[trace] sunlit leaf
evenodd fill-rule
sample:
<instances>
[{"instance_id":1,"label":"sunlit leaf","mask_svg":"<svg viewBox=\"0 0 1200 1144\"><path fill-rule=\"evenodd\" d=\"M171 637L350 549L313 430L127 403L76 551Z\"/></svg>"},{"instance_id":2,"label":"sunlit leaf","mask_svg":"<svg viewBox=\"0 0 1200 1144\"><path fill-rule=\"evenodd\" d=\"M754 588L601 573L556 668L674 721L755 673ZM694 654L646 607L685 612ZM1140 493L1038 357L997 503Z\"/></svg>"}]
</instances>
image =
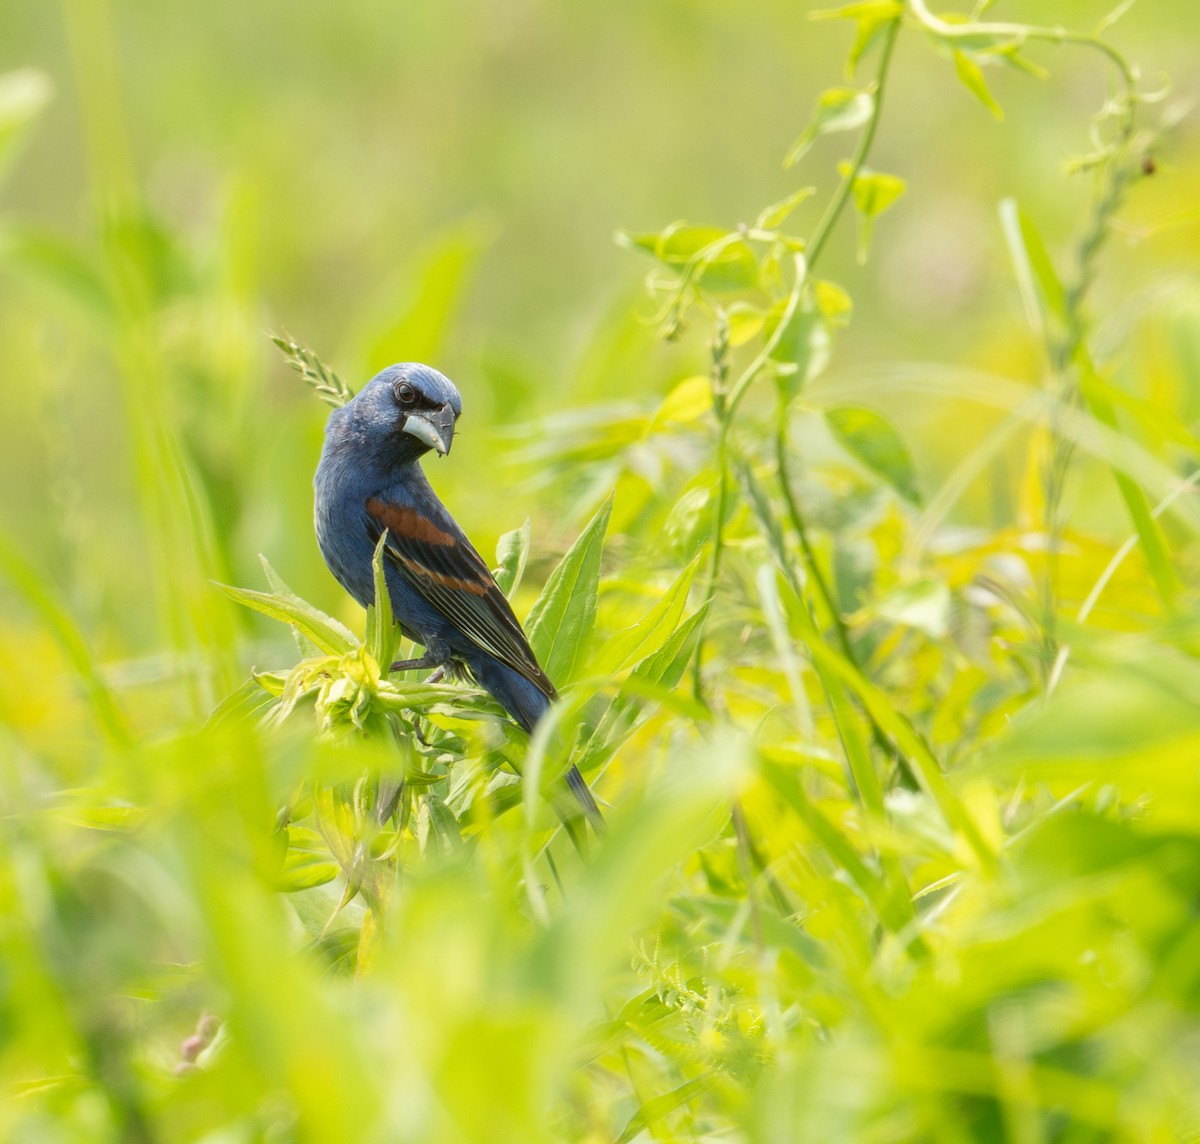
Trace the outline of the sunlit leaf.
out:
<instances>
[{"instance_id":1,"label":"sunlit leaf","mask_svg":"<svg viewBox=\"0 0 1200 1144\"><path fill-rule=\"evenodd\" d=\"M853 130L865 124L870 118L874 109L874 97L870 92L846 88L831 88L821 93L811 121L805 130L792 146L785 160L785 166L791 166L798 162L820 136L827 134Z\"/></svg>"},{"instance_id":2,"label":"sunlit leaf","mask_svg":"<svg viewBox=\"0 0 1200 1144\"><path fill-rule=\"evenodd\" d=\"M855 38L847 58L846 71L852 77L858 64L877 39L881 31L890 23L898 19L904 12L903 4L896 0L858 0L835 9L821 10L809 14L811 19L853 19L856 24Z\"/></svg>"},{"instance_id":3,"label":"sunlit leaf","mask_svg":"<svg viewBox=\"0 0 1200 1144\"><path fill-rule=\"evenodd\" d=\"M610 495L551 574L538 600L531 610L526 627L530 643L543 669L556 685L562 685L571 679L584 654L595 622L596 602L604 540L612 508L612 499Z\"/></svg>"},{"instance_id":4,"label":"sunlit leaf","mask_svg":"<svg viewBox=\"0 0 1200 1144\"><path fill-rule=\"evenodd\" d=\"M759 215L754 225L756 230L775 230L783 223L798 206L815 194L815 187L805 187L793 193L782 200L764 209Z\"/></svg>"},{"instance_id":5,"label":"sunlit leaf","mask_svg":"<svg viewBox=\"0 0 1200 1144\"><path fill-rule=\"evenodd\" d=\"M657 649L677 628L699 565L699 558L691 561L651 609L635 624L608 639L597 656L596 669L604 674L618 671L637 658L642 658L652 649Z\"/></svg>"},{"instance_id":6,"label":"sunlit leaf","mask_svg":"<svg viewBox=\"0 0 1200 1144\"><path fill-rule=\"evenodd\" d=\"M328 654L341 655L358 646L358 642L349 630L338 621L328 616L299 597L287 592L267 593L218 584L218 588L233 600L265 615L296 627L322 651Z\"/></svg>"},{"instance_id":7,"label":"sunlit leaf","mask_svg":"<svg viewBox=\"0 0 1200 1144\"><path fill-rule=\"evenodd\" d=\"M920 505L921 497L916 481L916 473L910 453L894 427L876 411L859 407L840 407L825 410L825 419L840 444L858 460L889 483L907 500L914 504Z\"/></svg>"},{"instance_id":8,"label":"sunlit leaf","mask_svg":"<svg viewBox=\"0 0 1200 1144\"><path fill-rule=\"evenodd\" d=\"M827 367L832 355L832 341L829 324L813 303L806 299L794 312L772 355L775 360L791 367L776 373L776 380L782 400L787 404L798 395L807 383L820 375Z\"/></svg>"},{"instance_id":9,"label":"sunlit leaf","mask_svg":"<svg viewBox=\"0 0 1200 1144\"><path fill-rule=\"evenodd\" d=\"M652 418L648 428L652 429L669 423L686 424L695 421L709 412L712 407L712 382L708 377L699 375L686 378L677 384L664 399Z\"/></svg>"},{"instance_id":10,"label":"sunlit leaf","mask_svg":"<svg viewBox=\"0 0 1200 1144\"><path fill-rule=\"evenodd\" d=\"M943 580L928 578L903 586L874 602L865 610L866 614L919 630L935 640L944 638L949 628L951 601L950 590Z\"/></svg>"},{"instance_id":11,"label":"sunlit leaf","mask_svg":"<svg viewBox=\"0 0 1200 1144\"><path fill-rule=\"evenodd\" d=\"M497 545L497 555L498 567L494 571L494 578L501 591L507 596L512 597L520 586L527 560L531 535L531 522L527 519L521 528L504 533L499 539Z\"/></svg>"},{"instance_id":12,"label":"sunlit leaf","mask_svg":"<svg viewBox=\"0 0 1200 1144\"><path fill-rule=\"evenodd\" d=\"M906 183L902 178L893 175L870 171L864 168L855 175L852 187L853 200L860 217L859 228L858 259L860 263L865 262L876 218L894 204L906 190ZM850 164L841 163L838 168L844 178L851 174Z\"/></svg>"},{"instance_id":13,"label":"sunlit leaf","mask_svg":"<svg viewBox=\"0 0 1200 1144\"><path fill-rule=\"evenodd\" d=\"M713 227L697 226L678 223L656 233L642 234L618 233L618 241L631 248L646 251L672 268L689 270L706 288L714 290L740 290L755 285L759 269L752 250L742 234Z\"/></svg>"},{"instance_id":14,"label":"sunlit leaf","mask_svg":"<svg viewBox=\"0 0 1200 1144\"><path fill-rule=\"evenodd\" d=\"M280 877L280 889L285 892L292 893L322 885L334 880L341 872L338 864L326 851L324 855L305 851L289 850Z\"/></svg>"},{"instance_id":15,"label":"sunlit leaf","mask_svg":"<svg viewBox=\"0 0 1200 1144\"><path fill-rule=\"evenodd\" d=\"M385 574L385 555L388 533L384 530L375 547L372 563L374 592L374 604L367 609L367 616L365 646L374 659L385 671L392 661L399 634L393 620L390 595Z\"/></svg>"},{"instance_id":16,"label":"sunlit leaf","mask_svg":"<svg viewBox=\"0 0 1200 1144\"><path fill-rule=\"evenodd\" d=\"M980 66L975 58L962 51L954 51L954 57L956 72L959 80L992 114L998 120L1003 120L1003 111L992 95Z\"/></svg>"}]
</instances>

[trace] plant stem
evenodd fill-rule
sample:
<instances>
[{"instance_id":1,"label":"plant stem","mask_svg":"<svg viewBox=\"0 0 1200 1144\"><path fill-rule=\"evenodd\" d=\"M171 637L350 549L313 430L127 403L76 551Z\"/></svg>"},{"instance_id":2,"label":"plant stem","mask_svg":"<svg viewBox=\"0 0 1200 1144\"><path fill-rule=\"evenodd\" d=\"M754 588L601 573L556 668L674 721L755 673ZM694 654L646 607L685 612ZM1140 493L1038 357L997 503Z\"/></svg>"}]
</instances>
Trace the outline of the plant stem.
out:
<instances>
[{"instance_id":1,"label":"plant stem","mask_svg":"<svg viewBox=\"0 0 1200 1144\"><path fill-rule=\"evenodd\" d=\"M786 409L781 409L776 429L775 442L778 477L790 522L797 535L809 569L811 578L831 617L843 652L847 658L858 666L855 654L846 625L828 582L821 569L809 539L806 526L790 484L787 460L787 430Z\"/></svg>"},{"instance_id":2,"label":"plant stem","mask_svg":"<svg viewBox=\"0 0 1200 1144\"><path fill-rule=\"evenodd\" d=\"M719 422L716 457L718 476L717 500L714 510L714 535L706 587L703 600L710 603L714 598L720 570L723 547L723 533L728 504L729 488L728 465L728 436L730 424L729 415L727 411ZM697 639L693 662L693 694L698 701L704 702L702 667L703 648L706 625L702 623Z\"/></svg>"},{"instance_id":3,"label":"plant stem","mask_svg":"<svg viewBox=\"0 0 1200 1144\"><path fill-rule=\"evenodd\" d=\"M861 171L873 143L879 120L890 62L900 23L898 17L889 22L884 34L879 67L873 87L873 105L870 117L865 125L848 170L829 203L806 248L809 270L816 263L851 195L854 183Z\"/></svg>"},{"instance_id":4,"label":"plant stem","mask_svg":"<svg viewBox=\"0 0 1200 1144\"><path fill-rule=\"evenodd\" d=\"M811 272L849 200L856 180L868 158L880 118L892 54L900 25L899 16L890 22L885 31L878 71L873 85L874 95L871 115L864 127L848 169L818 224L807 247L807 272ZM851 663L859 666L842 616L809 542L806 526L791 488L788 476L786 403L782 401L776 428L775 444L778 476L790 522L798 537L813 580L831 615L843 652Z\"/></svg>"},{"instance_id":5,"label":"plant stem","mask_svg":"<svg viewBox=\"0 0 1200 1144\"><path fill-rule=\"evenodd\" d=\"M878 73L874 84L875 97L871 116L864 128L848 170L825 211L804 254L795 254L793 283L784 309L772 333L760 351L738 378L724 400L713 402L719 425L716 461L719 475L718 495L715 511L713 548L704 600L712 600L718 580L724 543L724 527L728 496L728 434L739 405L752 383L766 368L798 309L811 267L819 256L850 197L854 182L861 170L872 145L878 123L886 78L900 22L897 16L886 28ZM850 654L848 633L814 562L801 519L788 490L789 512L793 525L801 536L806 555L834 616L843 648ZM698 639L693 664L693 691L698 700L703 700L702 661L704 634L703 629ZM776 443L782 449L786 448L786 436Z\"/></svg>"},{"instance_id":6,"label":"plant stem","mask_svg":"<svg viewBox=\"0 0 1200 1144\"><path fill-rule=\"evenodd\" d=\"M924 0L908 0L912 13L923 28L941 38L948 40L984 37L988 36L1018 44L1030 40L1062 44L1076 44L1091 47L1105 55L1121 74L1127 97L1132 97L1136 87L1136 76L1132 67L1122 54L1097 36L1060 27L1040 27L1009 23L973 22L958 24L948 23L930 13Z\"/></svg>"},{"instance_id":7,"label":"plant stem","mask_svg":"<svg viewBox=\"0 0 1200 1144\"><path fill-rule=\"evenodd\" d=\"M801 254L794 257L794 279L787 303L774 330L760 351L739 377L727 395L714 382L713 410L718 422L718 437L717 444L718 496L714 511L713 546L704 600L708 602L714 598L724 544L724 527L728 504L728 436L737 409L749 386L765 369L798 307L806 277L806 262ZM701 665L705 632L702 626L693 659L693 692L698 701L703 702ZM723 363L714 362L714 370L723 370Z\"/></svg>"},{"instance_id":8,"label":"plant stem","mask_svg":"<svg viewBox=\"0 0 1200 1144\"><path fill-rule=\"evenodd\" d=\"M1141 168L1128 154L1134 131L1133 102L1130 94L1116 145L1099 172L1099 185L1089 219L1075 246L1075 276L1063 285L1062 328L1046 325L1045 340L1051 382L1055 390L1049 425L1050 453L1043 468L1047 546L1042 588L1042 679L1047 693L1052 692L1063 671L1069 649L1059 643L1056 609L1060 559L1065 521L1063 505L1066 481L1076 450L1075 442L1061 433L1062 412L1085 402L1093 405L1092 414L1116 427L1114 414L1090 401L1081 380L1090 367L1082 308L1095 277L1097 260L1107 239L1110 223ZM1153 557L1161 551L1161 537L1152 521L1143 491L1115 472L1116 480L1136 528L1142 534L1147 557L1165 606L1170 609L1176 584L1168 562Z\"/></svg>"}]
</instances>

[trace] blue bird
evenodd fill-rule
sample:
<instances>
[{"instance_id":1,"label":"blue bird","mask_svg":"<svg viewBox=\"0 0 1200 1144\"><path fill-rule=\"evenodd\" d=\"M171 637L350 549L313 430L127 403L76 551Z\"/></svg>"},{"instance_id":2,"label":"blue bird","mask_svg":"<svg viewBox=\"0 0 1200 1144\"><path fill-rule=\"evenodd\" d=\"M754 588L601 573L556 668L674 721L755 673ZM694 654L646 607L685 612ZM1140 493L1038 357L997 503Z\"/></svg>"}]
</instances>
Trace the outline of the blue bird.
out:
<instances>
[{"instance_id":1,"label":"blue bird","mask_svg":"<svg viewBox=\"0 0 1200 1144\"><path fill-rule=\"evenodd\" d=\"M423 657L391 664L391 671L462 666L529 733L558 694L536 658L521 627L489 569L435 493L418 462L431 448L441 455L449 453L462 397L450 379L424 364L406 363L391 366L376 375L353 400L329 415L323 452L314 479L316 533L326 564L345 589L364 607L374 602L373 556L380 537L386 533L385 574L393 615L404 635L425 647ZM577 768L572 765L566 780L594 828L602 822L597 804Z\"/></svg>"}]
</instances>

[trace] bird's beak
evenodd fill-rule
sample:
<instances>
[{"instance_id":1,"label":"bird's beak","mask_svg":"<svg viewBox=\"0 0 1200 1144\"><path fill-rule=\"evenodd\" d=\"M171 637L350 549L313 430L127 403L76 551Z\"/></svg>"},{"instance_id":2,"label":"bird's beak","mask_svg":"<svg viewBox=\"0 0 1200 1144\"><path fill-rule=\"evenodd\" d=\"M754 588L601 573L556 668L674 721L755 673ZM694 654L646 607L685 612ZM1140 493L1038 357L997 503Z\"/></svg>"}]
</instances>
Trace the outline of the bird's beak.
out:
<instances>
[{"instance_id":1,"label":"bird's beak","mask_svg":"<svg viewBox=\"0 0 1200 1144\"><path fill-rule=\"evenodd\" d=\"M449 454L454 431L455 414L448 404L433 412L414 412L407 415L403 427L403 431L413 436L442 455Z\"/></svg>"}]
</instances>

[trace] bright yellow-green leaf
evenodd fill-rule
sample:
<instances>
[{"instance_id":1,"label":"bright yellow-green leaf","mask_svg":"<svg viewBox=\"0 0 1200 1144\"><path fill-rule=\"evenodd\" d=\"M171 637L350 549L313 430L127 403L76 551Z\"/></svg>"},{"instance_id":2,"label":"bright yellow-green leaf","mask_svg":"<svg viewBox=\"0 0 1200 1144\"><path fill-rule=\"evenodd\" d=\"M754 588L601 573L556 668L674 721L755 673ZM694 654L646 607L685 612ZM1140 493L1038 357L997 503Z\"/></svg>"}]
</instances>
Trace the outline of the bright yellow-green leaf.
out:
<instances>
[{"instance_id":1,"label":"bright yellow-green leaf","mask_svg":"<svg viewBox=\"0 0 1200 1144\"><path fill-rule=\"evenodd\" d=\"M881 415L870 409L850 407L827 409L824 417L838 441L857 459L874 472L885 479L908 501L919 505L921 498L916 482L916 474L910 453L894 427Z\"/></svg>"},{"instance_id":2,"label":"bright yellow-green leaf","mask_svg":"<svg viewBox=\"0 0 1200 1144\"><path fill-rule=\"evenodd\" d=\"M825 134L854 130L868 121L874 109L874 98L871 92L839 87L828 89L820 95L810 123L793 145L785 160L785 166L792 166L806 153L818 137Z\"/></svg>"},{"instance_id":3,"label":"bright yellow-green leaf","mask_svg":"<svg viewBox=\"0 0 1200 1144\"><path fill-rule=\"evenodd\" d=\"M696 374L681 381L672 389L653 416L649 427L651 431L669 423L687 424L705 415L712 407L712 383L709 377Z\"/></svg>"},{"instance_id":4,"label":"bright yellow-green leaf","mask_svg":"<svg viewBox=\"0 0 1200 1144\"><path fill-rule=\"evenodd\" d=\"M895 203L905 191L907 182L898 176L871 171L862 167L855 177L852 188L853 199L860 218L858 250L858 262L865 263L875 219ZM841 163L838 168L843 177L848 177L852 169L850 163Z\"/></svg>"},{"instance_id":5,"label":"bright yellow-green leaf","mask_svg":"<svg viewBox=\"0 0 1200 1144\"><path fill-rule=\"evenodd\" d=\"M960 81L993 115L998 120L1003 120L1003 111L990 92L982 70L975 58L961 51L954 51L956 72Z\"/></svg>"}]
</instances>

